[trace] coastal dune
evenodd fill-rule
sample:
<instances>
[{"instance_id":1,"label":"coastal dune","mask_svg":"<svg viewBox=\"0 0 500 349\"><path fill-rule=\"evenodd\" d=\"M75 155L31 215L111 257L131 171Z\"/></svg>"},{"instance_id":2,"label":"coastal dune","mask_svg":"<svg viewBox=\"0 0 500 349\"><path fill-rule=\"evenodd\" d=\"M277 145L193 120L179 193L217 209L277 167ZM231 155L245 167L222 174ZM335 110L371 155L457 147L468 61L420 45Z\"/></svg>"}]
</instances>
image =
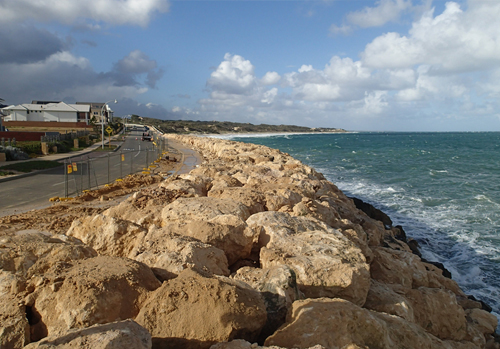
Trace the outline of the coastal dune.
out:
<instances>
[{"instance_id":1,"label":"coastal dune","mask_svg":"<svg viewBox=\"0 0 500 349\"><path fill-rule=\"evenodd\" d=\"M464 348L500 348L495 331L498 322L486 305L466 295L439 265L422 260L414 243L380 211L347 197L321 174L285 153L262 146L212 138L176 135L170 138L198 152L205 161L187 174L172 175L154 187L138 191L119 204L103 212L75 220L66 234L30 231L0 236L0 348L207 348L218 349L281 348Z\"/></svg>"}]
</instances>

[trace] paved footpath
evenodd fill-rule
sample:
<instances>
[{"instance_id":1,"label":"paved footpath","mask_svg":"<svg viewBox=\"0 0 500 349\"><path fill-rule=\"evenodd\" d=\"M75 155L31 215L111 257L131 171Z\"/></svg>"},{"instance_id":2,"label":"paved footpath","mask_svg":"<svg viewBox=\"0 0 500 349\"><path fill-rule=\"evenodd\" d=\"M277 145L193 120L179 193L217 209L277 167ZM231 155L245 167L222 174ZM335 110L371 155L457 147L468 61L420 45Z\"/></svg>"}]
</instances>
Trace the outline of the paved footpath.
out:
<instances>
[{"instance_id":1,"label":"paved footpath","mask_svg":"<svg viewBox=\"0 0 500 349\"><path fill-rule=\"evenodd\" d=\"M181 161L183 165L175 171L174 174L183 174L189 172L203 162L203 158L197 152L192 149L187 147L181 143L167 136L169 148L174 148L180 153L182 157Z\"/></svg>"}]
</instances>

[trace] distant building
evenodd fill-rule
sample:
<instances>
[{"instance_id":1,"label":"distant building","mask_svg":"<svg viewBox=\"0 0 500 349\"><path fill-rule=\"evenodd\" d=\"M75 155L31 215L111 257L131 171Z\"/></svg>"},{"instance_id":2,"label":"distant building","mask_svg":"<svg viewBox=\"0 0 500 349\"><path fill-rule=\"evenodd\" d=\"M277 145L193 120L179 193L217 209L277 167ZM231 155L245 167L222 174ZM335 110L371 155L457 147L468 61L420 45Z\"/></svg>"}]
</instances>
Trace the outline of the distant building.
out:
<instances>
[{"instance_id":1,"label":"distant building","mask_svg":"<svg viewBox=\"0 0 500 349\"><path fill-rule=\"evenodd\" d=\"M57 104L61 102L62 101L32 101L31 104Z\"/></svg>"},{"instance_id":2,"label":"distant building","mask_svg":"<svg viewBox=\"0 0 500 349\"><path fill-rule=\"evenodd\" d=\"M38 103L14 105L3 108L1 111L5 114L4 121L24 121L47 122L84 122L88 124L90 120L90 106L86 105L71 104L67 104L63 102L45 104L38 102Z\"/></svg>"},{"instance_id":3,"label":"distant building","mask_svg":"<svg viewBox=\"0 0 500 349\"><path fill-rule=\"evenodd\" d=\"M97 122L100 123L104 118L104 122L107 123L113 118L114 113L107 103L103 110L104 103L90 102L76 102L77 105L89 105L90 107L90 118L94 117Z\"/></svg>"}]
</instances>

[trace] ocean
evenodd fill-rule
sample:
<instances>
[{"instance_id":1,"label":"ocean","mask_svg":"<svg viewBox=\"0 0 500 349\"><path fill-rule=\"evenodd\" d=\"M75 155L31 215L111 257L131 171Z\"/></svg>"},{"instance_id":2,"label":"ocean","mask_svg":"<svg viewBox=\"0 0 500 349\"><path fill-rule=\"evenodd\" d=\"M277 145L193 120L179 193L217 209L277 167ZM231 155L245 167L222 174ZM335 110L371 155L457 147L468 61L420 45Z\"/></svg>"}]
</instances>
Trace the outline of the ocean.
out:
<instances>
[{"instance_id":1,"label":"ocean","mask_svg":"<svg viewBox=\"0 0 500 349\"><path fill-rule=\"evenodd\" d=\"M394 224L403 226L408 236L418 241L423 257L429 260L443 263L464 291L489 304L493 309L493 313L500 318L500 132L479 132L475 133L354 133L227 136L220 137L268 146L285 152L320 172L347 195L359 198L380 209L390 216Z\"/></svg>"}]
</instances>

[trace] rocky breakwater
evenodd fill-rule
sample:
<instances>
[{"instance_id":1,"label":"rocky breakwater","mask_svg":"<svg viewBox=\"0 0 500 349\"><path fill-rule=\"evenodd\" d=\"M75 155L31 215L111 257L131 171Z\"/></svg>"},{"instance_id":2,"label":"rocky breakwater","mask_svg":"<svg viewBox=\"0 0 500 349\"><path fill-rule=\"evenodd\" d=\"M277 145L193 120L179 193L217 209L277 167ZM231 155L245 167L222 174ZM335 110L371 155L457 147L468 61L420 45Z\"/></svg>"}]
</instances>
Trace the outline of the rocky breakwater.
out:
<instances>
[{"instance_id":1,"label":"rocky breakwater","mask_svg":"<svg viewBox=\"0 0 500 349\"><path fill-rule=\"evenodd\" d=\"M443 275L443 270L423 260L409 247L402 229L361 210L335 186L314 170L280 151L261 146L208 138L175 135L176 141L182 142L200 153L206 160L188 174L170 177L155 187L140 190L121 203L101 213L75 220L66 234L54 235L49 232L27 231L0 235L0 344L1 348L173 348L249 349L255 348L498 348L495 332L497 320L481 303L467 297L453 280Z\"/></svg>"}]
</instances>

